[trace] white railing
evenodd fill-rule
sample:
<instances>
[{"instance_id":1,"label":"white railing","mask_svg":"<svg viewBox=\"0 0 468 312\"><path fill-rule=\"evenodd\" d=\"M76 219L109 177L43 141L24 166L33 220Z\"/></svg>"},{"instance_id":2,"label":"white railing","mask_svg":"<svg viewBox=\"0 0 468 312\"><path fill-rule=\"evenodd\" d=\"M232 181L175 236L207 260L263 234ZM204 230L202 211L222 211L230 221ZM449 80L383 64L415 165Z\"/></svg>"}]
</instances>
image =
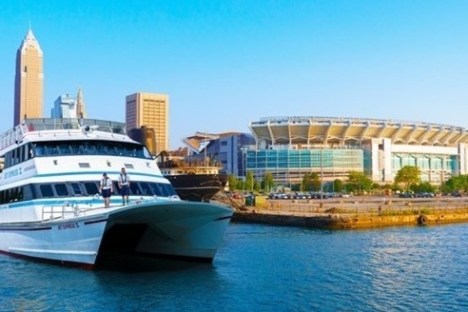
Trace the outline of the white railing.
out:
<instances>
[{"instance_id":1,"label":"white railing","mask_svg":"<svg viewBox=\"0 0 468 312\"><path fill-rule=\"evenodd\" d=\"M57 219L63 219L67 217L74 216L72 217L79 216L82 211L79 209L78 205L62 204L64 205L57 205L43 206L42 209L42 214L41 218L43 221L47 221Z\"/></svg>"}]
</instances>

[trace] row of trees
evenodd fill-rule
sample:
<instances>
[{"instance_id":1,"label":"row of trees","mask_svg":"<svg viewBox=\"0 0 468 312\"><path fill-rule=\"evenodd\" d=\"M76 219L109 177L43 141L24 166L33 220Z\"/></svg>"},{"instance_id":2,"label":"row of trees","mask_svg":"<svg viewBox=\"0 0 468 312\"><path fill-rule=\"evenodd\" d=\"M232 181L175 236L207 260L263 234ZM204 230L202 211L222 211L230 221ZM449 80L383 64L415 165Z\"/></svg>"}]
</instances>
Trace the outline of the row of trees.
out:
<instances>
[{"instance_id":1,"label":"row of trees","mask_svg":"<svg viewBox=\"0 0 468 312\"><path fill-rule=\"evenodd\" d=\"M420 175L420 168L413 166L406 166L399 170L395 179L395 183L400 183L404 185L404 190L407 192L411 191L416 192L434 192L439 191L443 193L451 193L455 192L460 193L468 193L468 175L462 175L454 176L445 182L442 183L438 188L428 182L421 182Z\"/></svg>"},{"instance_id":2,"label":"row of trees","mask_svg":"<svg viewBox=\"0 0 468 312\"><path fill-rule=\"evenodd\" d=\"M348 173L347 181L337 179L327 184L325 189L319 174L314 172L304 174L301 183L296 185L290 185L293 191L328 191L352 193L356 194L371 193L375 190L380 189L409 192L433 192L440 191L445 193L458 192L468 193L468 175L464 175L454 176L437 188L428 182L421 182L421 173L419 168L415 166L405 166L398 171L395 180L394 184L382 186L375 183L363 173L353 171ZM258 192L263 191L266 193L270 192L275 186L272 173L268 172L264 175L260 181L255 179L253 173L248 171L244 180L231 175L228 178L229 187L230 191L240 190L252 192Z\"/></svg>"}]
</instances>

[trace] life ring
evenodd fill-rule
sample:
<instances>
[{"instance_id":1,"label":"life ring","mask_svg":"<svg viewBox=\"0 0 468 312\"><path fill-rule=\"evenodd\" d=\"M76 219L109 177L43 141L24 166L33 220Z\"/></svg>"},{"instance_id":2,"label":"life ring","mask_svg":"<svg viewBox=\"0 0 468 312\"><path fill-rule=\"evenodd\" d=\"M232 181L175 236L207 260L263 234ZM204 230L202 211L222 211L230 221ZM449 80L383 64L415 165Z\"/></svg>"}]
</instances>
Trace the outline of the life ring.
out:
<instances>
[{"instance_id":1,"label":"life ring","mask_svg":"<svg viewBox=\"0 0 468 312\"><path fill-rule=\"evenodd\" d=\"M422 215L419 216L417 220L418 224L421 225L426 225L428 221L428 220L427 216L422 214Z\"/></svg>"}]
</instances>

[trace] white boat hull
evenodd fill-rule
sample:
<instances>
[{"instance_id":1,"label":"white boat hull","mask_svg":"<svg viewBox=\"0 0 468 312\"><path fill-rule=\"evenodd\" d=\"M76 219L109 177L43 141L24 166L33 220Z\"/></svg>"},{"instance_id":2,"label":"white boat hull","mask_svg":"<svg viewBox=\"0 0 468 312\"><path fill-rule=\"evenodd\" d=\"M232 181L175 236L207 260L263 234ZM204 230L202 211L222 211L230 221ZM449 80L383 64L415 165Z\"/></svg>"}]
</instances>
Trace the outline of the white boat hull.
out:
<instances>
[{"instance_id":1,"label":"white boat hull","mask_svg":"<svg viewBox=\"0 0 468 312\"><path fill-rule=\"evenodd\" d=\"M91 267L107 265L110 257L135 255L139 256L164 257L176 257L206 261L211 261L222 242L223 236L233 212L229 207L215 204L165 200L152 200L116 208L102 209L74 217L52 221L38 222L0 224L0 251L10 254L60 262L70 264L77 264Z\"/></svg>"}]
</instances>

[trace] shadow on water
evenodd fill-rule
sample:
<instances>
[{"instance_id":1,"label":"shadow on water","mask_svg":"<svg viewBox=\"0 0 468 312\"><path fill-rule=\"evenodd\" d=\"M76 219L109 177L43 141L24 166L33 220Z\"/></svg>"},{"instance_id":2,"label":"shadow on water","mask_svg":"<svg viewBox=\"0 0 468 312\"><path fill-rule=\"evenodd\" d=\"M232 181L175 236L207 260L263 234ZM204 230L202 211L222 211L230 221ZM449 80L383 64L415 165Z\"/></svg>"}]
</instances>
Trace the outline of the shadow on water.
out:
<instances>
[{"instance_id":1,"label":"shadow on water","mask_svg":"<svg viewBox=\"0 0 468 312\"><path fill-rule=\"evenodd\" d=\"M211 262L204 262L187 260L178 258L164 257L150 257L131 254L127 255L117 254L107 254L103 260L96 266L96 270L101 271L115 271L131 273L157 272L160 271L178 271L199 268L207 268L212 266Z\"/></svg>"},{"instance_id":2,"label":"shadow on water","mask_svg":"<svg viewBox=\"0 0 468 312\"><path fill-rule=\"evenodd\" d=\"M99 311L103 310L114 311L125 309L135 311L173 310L175 303L189 307L203 304L199 300L200 296L208 290L212 293L219 293L222 288L224 277L219 274L216 264L210 263L198 263L165 259L132 258L131 260L119 258L105 267L90 271L77 268L10 257L0 255L0 263L2 267L0 278L3 282L0 288L0 311Z\"/></svg>"}]
</instances>

